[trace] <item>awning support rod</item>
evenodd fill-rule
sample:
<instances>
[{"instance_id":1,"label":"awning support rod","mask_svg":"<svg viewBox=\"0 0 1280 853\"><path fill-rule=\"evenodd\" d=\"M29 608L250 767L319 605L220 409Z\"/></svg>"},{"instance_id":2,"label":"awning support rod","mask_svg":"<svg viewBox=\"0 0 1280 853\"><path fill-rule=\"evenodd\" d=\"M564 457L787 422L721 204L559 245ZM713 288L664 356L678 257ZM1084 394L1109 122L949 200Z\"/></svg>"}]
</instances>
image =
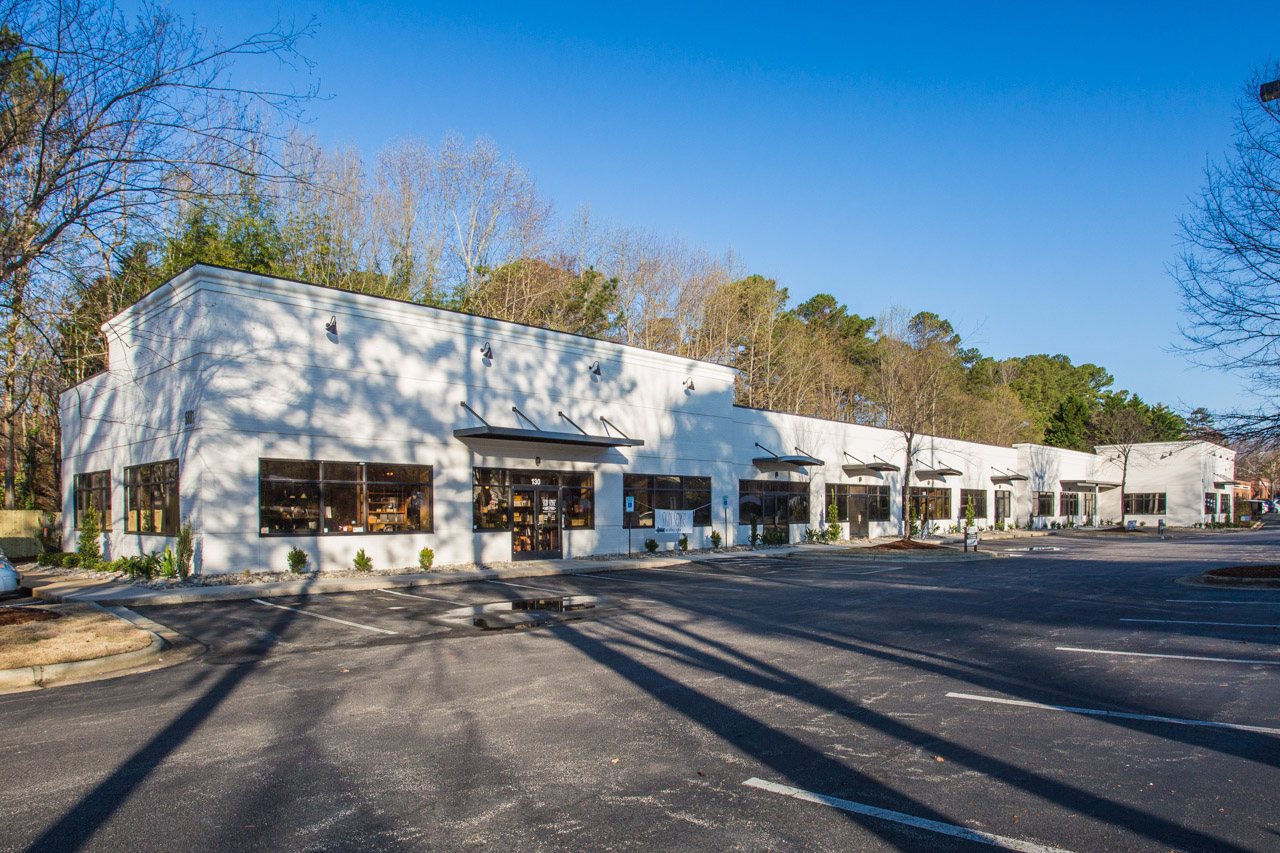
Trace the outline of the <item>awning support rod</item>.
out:
<instances>
[{"instance_id":1,"label":"awning support rod","mask_svg":"<svg viewBox=\"0 0 1280 853\"><path fill-rule=\"evenodd\" d=\"M777 454L757 442L756 441L755 446L763 450L778 459L778 454Z\"/></svg>"},{"instance_id":2,"label":"awning support rod","mask_svg":"<svg viewBox=\"0 0 1280 853\"><path fill-rule=\"evenodd\" d=\"M631 438L629 436L606 418L602 416L598 419L605 425L613 429L625 438Z\"/></svg>"},{"instance_id":3,"label":"awning support rod","mask_svg":"<svg viewBox=\"0 0 1280 853\"><path fill-rule=\"evenodd\" d=\"M516 406L512 406L512 411L520 418L521 418L532 426L536 431L542 431L542 429L526 415L522 412Z\"/></svg>"},{"instance_id":4,"label":"awning support rod","mask_svg":"<svg viewBox=\"0 0 1280 853\"><path fill-rule=\"evenodd\" d=\"M460 405L483 423L487 426L491 426L482 416L468 405L466 401L461 401Z\"/></svg>"},{"instance_id":5,"label":"awning support rod","mask_svg":"<svg viewBox=\"0 0 1280 853\"><path fill-rule=\"evenodd\" d=\"M564 413L563 411L558 411L557 415L575 427L578 431L584 435L587 435L586 431L584 430Z\"/></svg>"}]
</instances>

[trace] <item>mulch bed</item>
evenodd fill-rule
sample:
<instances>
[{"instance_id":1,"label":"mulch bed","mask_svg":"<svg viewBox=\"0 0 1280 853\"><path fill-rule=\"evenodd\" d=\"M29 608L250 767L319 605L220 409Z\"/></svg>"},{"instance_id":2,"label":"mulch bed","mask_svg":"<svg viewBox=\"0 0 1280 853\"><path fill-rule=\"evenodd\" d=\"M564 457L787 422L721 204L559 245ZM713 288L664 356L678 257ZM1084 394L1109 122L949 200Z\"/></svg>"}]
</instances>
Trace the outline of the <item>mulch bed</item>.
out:
<instances>
[{"instance_id":1,"label":"mulch bed","mask_svg":"<svg viewBox=\"0 0 1280 853\"><path fill-rule=\"evenodd\" d=\"M0 626L9 625L16 625L50 620L59 618L60 614L44 610L10 607L0 608Z\"/></svg>"},{"instance_id":2,"label":"mulch bed","mask_svg":"<svg viewBox=\"0 0 1280 853\"><path fill-rule=\"evenodd\" d=\"M868 550L904 551L907 550L941 550L943 546L931 543L920 542L915 540L895 540L895 541L869 546Z\"/></svg>"},{"instance_id":3,"label":"mulch bed","mask_svg":"<svg viewBox=\"0 0 1280 853\"><path fill-rule=\"evenodd\" d=\"M1280 579L1280 564L1259 564L1255 565L1245 565L1226 567L1208 571L1204 573L1213 576L1229 578L1264 579Z\"/></svg>"}]
</instances>

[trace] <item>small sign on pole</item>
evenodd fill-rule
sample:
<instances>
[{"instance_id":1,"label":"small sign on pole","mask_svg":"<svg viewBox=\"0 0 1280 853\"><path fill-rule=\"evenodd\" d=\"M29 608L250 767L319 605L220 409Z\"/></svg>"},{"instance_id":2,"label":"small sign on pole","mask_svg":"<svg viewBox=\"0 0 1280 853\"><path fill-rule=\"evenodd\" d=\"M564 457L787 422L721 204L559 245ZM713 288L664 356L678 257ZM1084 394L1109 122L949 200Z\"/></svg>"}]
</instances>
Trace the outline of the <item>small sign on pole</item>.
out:
<instances>
[{"instance_id":1,"label":"small sign on pole","mask_svg":"<svg viewBox=\"0 0 1280 853\"><path fill-rule=\"evenodd\" d=\"M635 499L632 495L625 498L625 510L628 514L634 512L635 506Z\"/></svg>"},{"instance_id":2,"label":"small sign on pole","mask_svg":"<svg viewBox=\"0 0 1280 853\"><path fill-rule=\"evenodd\" d=\"M973 527L966 528L964 548L966 553L971 549L976 552L978 548L979 537L977 529Z\"/></svg>"}]
</instances>

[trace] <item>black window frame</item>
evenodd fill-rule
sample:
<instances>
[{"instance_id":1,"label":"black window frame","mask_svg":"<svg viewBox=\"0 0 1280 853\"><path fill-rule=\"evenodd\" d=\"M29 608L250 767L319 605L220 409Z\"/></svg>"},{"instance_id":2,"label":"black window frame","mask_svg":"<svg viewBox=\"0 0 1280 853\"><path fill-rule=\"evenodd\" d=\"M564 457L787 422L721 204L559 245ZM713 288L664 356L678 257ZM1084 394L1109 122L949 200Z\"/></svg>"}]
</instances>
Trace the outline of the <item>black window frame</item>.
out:
<instances>
[{"instance_id":1,"label":"black window frame","mask_svg":"<svg viewBox=\"0 0 1280 853\"><path fill-rule=\"evenodd\" d=\"M975 521L985 521L988 517L987 513L988 501L988 491L984 489L962 489L960 491L957 517L962 523L965 517L965 509L971 499L974 503Z\"/></svg>"},{"instance_id":2,"label":"black window frame","mask_svg":"<svg viewBox=\"0 0 1280 853\"><path fill-rule=\"evenodd\" d=\"M912 508L916 510L918 522L928 522L949 521L952 517L952 489L947 487L913 486L908 489L908 505L906 511L909 519Z\"/></svg>"},{"instance_id":3,"label":"black window frame","mask_svg":"<svg viewBox=\"0 0 1280 853\"><path fill-rule=\"evenodd\" d=\"M110 470L101 470L74 475L72 501L74 529L80 529L80 521L81 513L90 506L97 510L103 532L112 530L112 487Z\"/></svg>"},{"instance_id":4,"label":"black window frame","mask_svg":"<svg viewBox=\"0 0 1280 853\"><path fill-rule=\"evenodd\" d=\"M412 463L259 457L259 517L258 534L260 538L409 535L434 533L434 466ZM280 524L280 519L264 514L268 499L267 490L291 486L298 488L314 487L315 499L314 528L272 529ZM411 489L421 490L418 500L418 512L427 514L427 525L414 528L393 529L394 521L386 520L399 512L397 491L405 492ZM357 515L350 526L357 529L326 529L326 510L337 507L339 494L355 498ZM267 473L271 465L296 466L300 470L314 466L314 476L285 476ZM417 478L397 479L391 476L398 469L417 472ZM387 525L383 530L371 530L370 515L383 517L379 523ZM405 501L406 524L414 496L411 491ZM295 517L300 521L309 521L313 516L308 512ZM389 469L386 476L379 476L379 469ZM393 502L373 504L384 499Z\"/></svg>"},{"instance_id":5,"label":"black window frame","mask_svg":"<svg viewBox=\"0 0 1280 853\"><path fill-rule=\"evenodd\" d=\"M694 475L648 474L639 472L623 473L623 529L653 529L655 522L655 509L693 511L693 526L710 526L714 523L712 503L712 480L710 476ZM628 513L625 508L626 497L635 498L633 511Z\"/></svg>"},{"instance_id":6,"label":"black window frame","mask_svg":"<svg viewBox=\"0 0 1280 853\"><path fill-rule=\"evenodd\" d=\"M753 496L759 500L760 514L754 519L762 529L784 529L790 524L810 524L811 483L807 481L755 480L739 479L738 525L750 525L752 513L744 513L744 507L748 507ZM779 506L786 506L785 520L780 522ZM766 514L766 510L773 511Z\"/></svg>"},{"instance_id":7,"label":"black window frame","mask_svg":"<svg viewBox=\"0 0 1280 853\"><path fill-rule=\"evenodd\" d=\"M1167 493L1123 493L1122 498L1123 511L1125 516L1134 515L1167 515Z\"/></svg>"},{"instance_id":8,"label":"black window frame","mask_svg":"<svg viewBox=\"0 0 1280 853\"><path fill-rule=\"evenodd\" d=\"M1050 491L1034 491L1032 500L1033 506L1033 517L1043 518L1050 517L1055 517L1054 508L1054 492Z\"/></svg>"},{"instance_id":9,"label":"black window frame","mask_svg":"<svg viewBox=\"0 0 1280 853\"><path fill-rule=\"evenodd\" d=\"M560 529L564 531L595 529L595 508L598 504L594 472L473 466L472 482L473 533L511 532L513 528L512 489L524 487L556 487ZM496 497L497 513L501 513L504 520L502 524L488 522L482 514L481 506L495 503ZM581 512L585 507L586 523L572 523L583 517Z\"/></svg>"},{"instance_id":10,"label":"black window frame","mask_svg":"<svg viewBox=\"0 0 1280 853\"><path fill-rule=\"evenodd\" d=\"M826 488L827 499L823 509L823 522L826 523L826 511L833 501L837 504L838 522L849 522L848 499L855 495L867 495L867 503L868 521L891 521L891 488L886 485L828 484Z\"/></svg>"},{"instance_id":11,"label":"black window frame","mask_svg":"<svg viewBox=\"0 0 1280 853\"><path fill-rule=\"evenodd\" d=\"M125 533L135 535L149 535L169 537L177 537L181 521L180 471L178 458L124 467L125 517ZM139 500L144 493L148 496L149 511L146 516L154 519L154 513L158 508L162 513L162 530L140 530L143 515ZM157 493L161 497L157 505Z\"/></svg>"},{"instance_id":12,"label":"black window frame","mask_svg":"<svg viewBox=\"0 0 1280 853\"><path fill-rule=\"evenodd\" d=\"M1059 496L1059 514L1062 516L1076 516L1081 515L1081 493L1072 491L1062 491Z\"/></svg>"},{"instance_id":13,"label":"black window frame","mask_svg":"<svg viewBox=\"0 0 1280 853\"><path fill-rule=\"evenodd\" d=\"M1205 515L1218 515L1219 497L1217 492L1205 492Z\"/></svg>"}]
</instances>

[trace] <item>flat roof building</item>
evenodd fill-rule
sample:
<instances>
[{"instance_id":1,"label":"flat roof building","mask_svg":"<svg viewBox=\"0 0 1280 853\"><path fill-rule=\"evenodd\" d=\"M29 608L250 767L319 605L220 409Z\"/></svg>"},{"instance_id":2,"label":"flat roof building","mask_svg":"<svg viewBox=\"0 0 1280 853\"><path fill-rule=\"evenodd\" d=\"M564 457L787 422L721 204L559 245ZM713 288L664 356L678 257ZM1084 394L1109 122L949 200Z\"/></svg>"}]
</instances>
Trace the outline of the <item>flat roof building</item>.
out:
<instances>
[{"instance_id":1,"label":"flat roof building","mask_svg":"<svg viewBox=\"0 0 1280 853\"><path fill-rule=\"evenodd\" d=\"M345 568L361 548L382 568L415 566L420 548L432 547L438 564L572 557L639 550L650 537L671 548L681 531L699 548L717 531L725 544L744 544L752 527L792 542L825 523L827 506L836 503L844 536L885 536L900 531L905 447L892 430L735 406L733 368L570 334L267 276L197 264L105 323L109 369L62 393L64 541L73 543L81 509L96 505L104 515L108 558L161 549L183 520L191 520L197 537L196 568L205 573L284 569L289 548L303 548L314 568ZM1119 519L1122 499L1114 452L1083 453L1029 444L1005 447L924 436L915 445L910 501L919 517L950 528L972 501L979 525L1077 523ZM1127 500L1135 517L1186 525L1227 516L1235 453L1202 442L1147 445L1129 458Z\"/></svg>"}]
</instances>

